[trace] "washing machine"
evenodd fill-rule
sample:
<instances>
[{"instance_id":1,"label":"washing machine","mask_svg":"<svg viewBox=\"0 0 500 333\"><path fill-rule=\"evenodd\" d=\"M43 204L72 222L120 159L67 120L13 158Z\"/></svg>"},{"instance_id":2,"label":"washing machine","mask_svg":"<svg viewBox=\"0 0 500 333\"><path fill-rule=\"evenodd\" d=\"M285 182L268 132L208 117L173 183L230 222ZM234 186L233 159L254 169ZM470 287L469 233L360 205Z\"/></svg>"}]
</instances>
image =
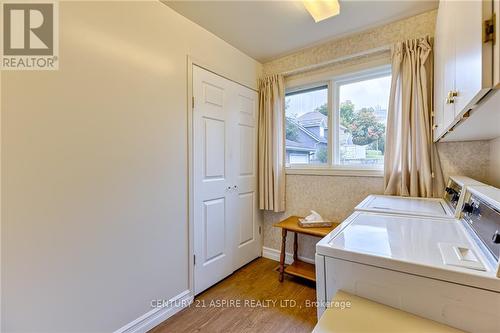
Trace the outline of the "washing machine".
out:
<instances>
[{"instance_id":1,"label":"washing machine","mask_svg":"<svg viewBox=\"0 0 500 333\"><path fill-rule=\"evenodd\" d=\"M448 216L428 216L367 211L356 211L316 245L316 264L318 317L323 312L339 289L347 292L470 332L500 332L500 277L499 266L500 244L500 190L484 185L466 186L461 194L463 203L459 219Z\"/></svg>"}]
</instances>

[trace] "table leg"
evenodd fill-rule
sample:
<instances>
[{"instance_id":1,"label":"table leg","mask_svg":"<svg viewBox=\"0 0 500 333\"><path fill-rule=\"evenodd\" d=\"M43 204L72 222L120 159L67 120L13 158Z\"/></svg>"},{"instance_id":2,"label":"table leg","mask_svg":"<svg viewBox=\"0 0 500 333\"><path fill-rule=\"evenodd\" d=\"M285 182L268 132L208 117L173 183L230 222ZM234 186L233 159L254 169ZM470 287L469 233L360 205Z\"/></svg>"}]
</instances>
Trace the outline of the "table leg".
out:
<instances>
[{"instance_id":1,"label":"table leg","mask_svg":"<svg viewBox=\"0 0 500 333\"><path fill-rule=\"evenodd\" d=\"M293 259L295 262L298 258L298 235L295 231L294 235L293 252Z\"/></svg>"},{"instance_id":2,"label":"table leg","mask_svg":"<svg viewBox=\"0 0 500 333\"><path fill-rule=\"evenodd\" d=\"M282 240L280 257L279 274L279 282L282 282L284 278L285 252L286 241L287 231L286 229L282 229Z\"/></svg>"}]
</instances>

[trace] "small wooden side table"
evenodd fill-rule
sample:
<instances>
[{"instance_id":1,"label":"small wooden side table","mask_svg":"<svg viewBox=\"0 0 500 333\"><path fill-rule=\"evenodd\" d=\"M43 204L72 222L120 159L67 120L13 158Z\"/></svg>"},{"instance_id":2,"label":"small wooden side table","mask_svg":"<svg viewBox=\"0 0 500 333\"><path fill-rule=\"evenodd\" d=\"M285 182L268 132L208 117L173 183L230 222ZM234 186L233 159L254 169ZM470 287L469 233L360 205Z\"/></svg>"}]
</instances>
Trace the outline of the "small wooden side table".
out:
<instances>
[{"instance_id":1,"label":"small wooden side table","mask_svg":"<svg viewBox=\"0 0 500 333\"><path fill-rule=\"evenodd\" d=\"M291 216L286 219L274 225L274 226L282 229L282 240L280 257L279 276L279 281L282 282L284 278L284 273L304 278L316 282L315 273L315 266L312 264L304 262L298 259L297 251L298 249L298 233L318 237L324 237L334 229L339 224L335 223L332 227L312 228L304 228L299 226L299 216ZM288 231L294 232L293 255L293 263L285 268L285 255L286 239Z\"/></svg>"}]
</instances>

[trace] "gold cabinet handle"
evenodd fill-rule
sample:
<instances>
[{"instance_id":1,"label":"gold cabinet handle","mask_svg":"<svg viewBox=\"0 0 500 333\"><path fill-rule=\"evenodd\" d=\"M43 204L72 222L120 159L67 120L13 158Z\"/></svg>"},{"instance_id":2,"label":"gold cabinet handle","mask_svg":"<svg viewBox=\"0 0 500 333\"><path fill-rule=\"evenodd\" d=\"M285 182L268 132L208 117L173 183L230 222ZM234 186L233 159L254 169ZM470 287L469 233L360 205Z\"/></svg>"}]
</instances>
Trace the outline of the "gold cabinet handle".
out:
<instances>
[{"instance_id":1,"label":"gold cabinet handle","mask_svg":"<svg viewBox=\"0 0 500 333\"><path fill-rule=\"evenodd\" d=\"M446 102L446 104L453 104L455 101L454 97L456 97L458 96L458 92L453 90L448 92L447 97L445 100Z\"/></svg>"}]
</instances>

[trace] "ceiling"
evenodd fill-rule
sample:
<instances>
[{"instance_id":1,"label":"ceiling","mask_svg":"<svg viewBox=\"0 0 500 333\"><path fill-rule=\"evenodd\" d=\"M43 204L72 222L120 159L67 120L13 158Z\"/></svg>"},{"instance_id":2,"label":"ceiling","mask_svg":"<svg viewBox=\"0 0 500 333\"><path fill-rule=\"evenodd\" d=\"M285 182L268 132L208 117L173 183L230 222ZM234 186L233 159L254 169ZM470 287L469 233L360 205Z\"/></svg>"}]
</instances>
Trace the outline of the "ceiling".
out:
<instances>
[{"instance_id":1,"label":"ceiling","mask_svg":"<svg viewBox=\"0 0 500 333\"><path fill-rule=\"evenodd\" d=\"M190 1L168 1L163 2L168 6L182 15L213 33L258 61L265 62L309 46L317 44L351 33L364 30L378 25L408 17L437 8L438 2L427 0L392 0L378 1L340 0L340 15L316 23L305 9L301 1L202 1L198 0Z\"/></svg>"}]
</instances>

